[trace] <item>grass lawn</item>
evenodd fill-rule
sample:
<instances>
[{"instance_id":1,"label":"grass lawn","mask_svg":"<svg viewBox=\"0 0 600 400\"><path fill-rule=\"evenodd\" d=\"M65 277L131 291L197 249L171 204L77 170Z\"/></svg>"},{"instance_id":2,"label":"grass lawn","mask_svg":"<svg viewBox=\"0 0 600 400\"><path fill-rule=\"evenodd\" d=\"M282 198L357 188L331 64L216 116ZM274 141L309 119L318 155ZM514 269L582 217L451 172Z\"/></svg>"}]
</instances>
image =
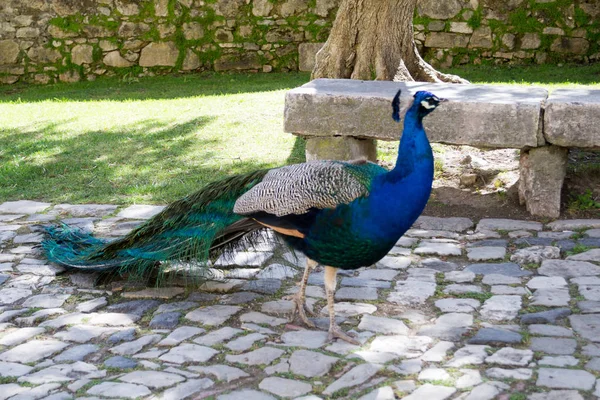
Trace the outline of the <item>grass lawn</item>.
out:
<instances>
[{"instance_id":1,"label":"grass lawn","mask_svg":"<svg viewBox=\"0 0 600 400\"><path fill-rule=\"evenodd\" d=\"M115 78L100 79L94 82L40 86L13 85L0 87L0 202L23 199L76 203L111 203L118 204L151 203L164 204L197 190L208 182L230 174L304 161L304 144L282 130L284 98L285 91L309 81L309 73L237 74L208 74L156 77L125 82ZM600 64L584 66L565 66L497 67L469 66L448 71L462 76L474 83L537 84L550 88L583 85L600 89ZM381 160L394 161L397 143L381 143L379 154Z\"/></svg>"},{"instance_id":2,"label":"grass lawn","mask_svg":"<svg viewBox=\"0 0 600 400\"><path fill-rule=\"evenodd\" d=\"M487 66L467 65L455 68L442 70L445 72L459 75L473 83L486 84L511 84L544 87L550 91L561 88L580 88L585 87L589 88L600 89L600 63L586 65L568 64L559 66L553 65L509 66Z\"/></svg>"},{"instance_id":3,"label":"grass lawn","mask_svg":"<svg viewBox=\"0 0 600 400\"><path fill-rule=\"evenodd\" d=\"M304 161L304 144L282 130L284 98L285 91L309 81L309 74L210 74L144 78L137 82L125 83L115 78L82 83L45 86L5 86L0 88L0 202L21 199L35 199L53 202L130 204L135 203L166 203L197 190L208 182L230 174Z\"/></svg>"}]
</instances>

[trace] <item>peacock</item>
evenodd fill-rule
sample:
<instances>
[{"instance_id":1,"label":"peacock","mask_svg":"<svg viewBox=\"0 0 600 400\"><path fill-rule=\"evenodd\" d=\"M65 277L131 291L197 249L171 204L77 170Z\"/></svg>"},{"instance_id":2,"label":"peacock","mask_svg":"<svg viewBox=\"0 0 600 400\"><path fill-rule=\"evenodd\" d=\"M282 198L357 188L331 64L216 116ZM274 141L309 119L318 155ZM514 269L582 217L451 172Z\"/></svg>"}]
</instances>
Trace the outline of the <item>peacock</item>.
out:
<instances>
[{"instance_id":1,"label":"peacock","mask_svg":"<svg viewBox=\"0 0 600 400\"><path fill-rule=\"evenodd\" d=\"M307 326L316 327L306 315L305 292L310 271L319 264L324 265L324 281L329 317L329 341L338 338L357 345L356 340L341 330L335 320L334 303L337 269L351 270L371 265L384 257L421 214L430 196L434 171L433 153L422 123L423 119L444 100L427 91L419 91L414 96L413 104L406 112L396 165L391 171L365 160L349 161L314 161L232 176L209 184L198 191L171 204L158 214L122 238L110 241L98 238L65 225L45 227L45 237L41 246L48 260L68 268L142 276L165 270L174 263L187 263L198 269L208 269L211 260L234 244L249 238L267 228L272 230L290 246L306 255L307 261L298 292L290 297L294 305L293 319L297 314ZM400 121L400 90L392 100L392 119Z\"/></svg>"}]
</instances>

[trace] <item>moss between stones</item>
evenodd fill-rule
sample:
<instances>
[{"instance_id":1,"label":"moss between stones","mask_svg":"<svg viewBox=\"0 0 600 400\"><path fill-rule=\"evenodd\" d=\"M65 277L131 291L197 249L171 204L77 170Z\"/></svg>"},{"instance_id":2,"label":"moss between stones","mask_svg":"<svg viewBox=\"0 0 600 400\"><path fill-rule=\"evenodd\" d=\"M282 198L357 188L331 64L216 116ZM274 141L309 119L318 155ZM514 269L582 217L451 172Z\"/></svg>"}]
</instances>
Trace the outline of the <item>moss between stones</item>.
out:
<instances>
[{"instance_id":1,"label":"moss between stones","mask_svg":"<svg viewBox=\"0 0 600 400\"><path fill-rule=\"evenodd\" d=\"M589 24L591 20L591 16L587 14L581 9L576 7L575 12L574 19L577 26L581 26L581 27L585 26Z\"/></svg>"},{"instance_id":2,"label":"moss between stones","mask_svg":"<svg viewBox=\"0 0 600 400\"><path fill-rule=\"evenodd\" d=\"M222 52L219 47L214 49L204 50L199 52L198 55L200 63L205 64L209 64L211 68L216 60L220 58L222 54Z\"/></svg>"},{"instance_id":3,"label":"moss between stones","mask_svg":"<svg viewBox=\"0 0 600 400\"><path fill-rule=\"evenodd\" d=\"M179 51L179 55L174 67L177 71L182 69L183 62L186 56L187 42L185 38L180 24L177 28L175 35L175 44Z\"/></svg>"},{"instance_id":4,"label":"moss between stones","mask_svg":"<svg viewBox=\"0 0 600 400\"><path fill-rule=\"evenodd\" d=\"M549 21L547 22L562 22L562 25L566 25L564 21L567 9L573 4L573 0L555 0L554 2L544 3L539 3L534 0L529 0L529 4L531 9L541 11L541 15Z\"/></svg>"},{"instance_id":5,"label":"moss between stones","mask_svg":"<svg viewBox=\"0 0 600 400\"><path fill-rule=\"evenodd\" d=\"M481 5L479 5L477 9L473 11L473 15L467 20L467 23L471 28L476 29L480 27L482 23L483 13L483 9Z\"/></svg>"},{"instance_id":6,"label":"moss between stones","mask_svg":"<svg viewBox=\"0 0 600 400\"><path fill-rule=\"evenodd\" d=\"M154 1L149 1L147 2L142 2L138 3L140 7L139 14L136 16L140 19L149 18L154 17L155 13Z\"/></svg>"},{"instance_id":7,"label":"moss between stones","mask_svg":"<svg viewBox=\"0 0 600 400\"><path fill-rule=\"evenodd\" d=\"M115 75L119 76L120 77L124 77L128 76L135 77L139 76L143 71L143 68L137 65L129 67L115 69Z\"/></svg>"},{"instance_id":8,"label":"moss between stones","mask_svg":"<svg viewBox=\"0 0 600 400\"><path fill-rule=\"evenodd\" d=\"M525 9L518 9L509 14L508 19L511 26L511 30L518 33L539 32L543 29L543 24L536 19L535 17L531 16L529 11Z\"/></svg>"},{"instance_id":9,"label":"moss between stones","mask_svg":"<svg viewBox=\"0 0 600 400\"><path fill-rule=\"evenodd\" d=\"M426 16L417 14L417 11L415 11L415 14L413 18L413 24L415 25L417 24L424 25L426 29L428 25L433 19Z\"/></svg>"},{"instance_id":10,"label":"moss between stones","mask_svg":"<svg viewBox=\"0 0 600 400\"><path fill-rule=\"evenodd\" d=\"M95 25L104 27L108 29L116 31L117 30L119 26L119 22L114 20L109 20L109 17L102 15L94 15L89 17L88 22L89 25Z\"/></svg>"},{"instance_id":11,"label":"moss between stones","mask_svg":"<svg viewBox=\"0 0 600 400\"><path fill-rule=\"evenodd\" d=\"M82 28L82 23L83 17L80 15L72 15L74 16L60 17L56 17L49 20L49 24L57 27L65 31L71 32L80 33Z\"/></svg>"}]
</instances>

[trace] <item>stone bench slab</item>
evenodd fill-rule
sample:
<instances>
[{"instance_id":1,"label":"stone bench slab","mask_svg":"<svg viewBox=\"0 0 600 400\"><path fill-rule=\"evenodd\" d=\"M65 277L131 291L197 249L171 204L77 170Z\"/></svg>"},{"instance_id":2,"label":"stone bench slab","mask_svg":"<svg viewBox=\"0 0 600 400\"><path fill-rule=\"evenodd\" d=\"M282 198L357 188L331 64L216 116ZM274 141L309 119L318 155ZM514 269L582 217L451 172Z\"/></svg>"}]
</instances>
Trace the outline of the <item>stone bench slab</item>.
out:
<instances>
[{"instance_id":1,"label":"stone bench slab","mask_svg":"<svg viewBox=\"0 0 600 400\"><path fill-rule=\"evenodd\" d=\"M412 101L412 97L418 90L428 90L438 96L450 100L425 119L424 125L431 142L492 148L513 148L536 147L544 144L540 123L541 108L548 95L545 89L504 86L437 84L411 82L366 81L335 79L317 79L287 93L284 120L284 130L305 137L340 136L386 140L398 140L403 126L392 121L390 103L398 89L402 89L401 106L403 116Z\"/></svg>"},{"instance_id":2,"label":"stone bench slab","mask_svg":"<svg viewBox=\"0 0 600 400\"><path fill-rule=\"evenodd\" d=\"M575 147L595 149L600 149L600 90L570 89L560 89L552 92L546 103L544 118L544 128L546 140L555 145L566 147Z\"/></svg>"}]
</instances>

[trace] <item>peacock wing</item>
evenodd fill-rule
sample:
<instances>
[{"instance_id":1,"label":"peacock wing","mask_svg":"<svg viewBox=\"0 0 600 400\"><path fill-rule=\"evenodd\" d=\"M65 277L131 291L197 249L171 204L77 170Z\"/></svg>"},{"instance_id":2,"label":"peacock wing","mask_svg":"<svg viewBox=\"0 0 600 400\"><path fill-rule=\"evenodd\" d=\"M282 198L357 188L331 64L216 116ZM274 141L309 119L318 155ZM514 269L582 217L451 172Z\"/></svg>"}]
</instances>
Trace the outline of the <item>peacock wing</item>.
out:
<instances>
[{"instance_id":1,"label":"peacock wing","mask_svg":"<svg viewBox=\"0 0 600 400\"><path fill-rule=\"evenodd\" d=\"M386 172L384 168L372 163L364 161L349 162L335 161L313 161L305 163L292 165L270 170L260 183L238 198L234 206L234 212L241 215L250 215L258 213L265 213L279 217L294 214L305 214L311 209L334 208L341 204L346 204L361 196L368 196L371 184L374 177Z\"/></svg>"}]
</instances>

